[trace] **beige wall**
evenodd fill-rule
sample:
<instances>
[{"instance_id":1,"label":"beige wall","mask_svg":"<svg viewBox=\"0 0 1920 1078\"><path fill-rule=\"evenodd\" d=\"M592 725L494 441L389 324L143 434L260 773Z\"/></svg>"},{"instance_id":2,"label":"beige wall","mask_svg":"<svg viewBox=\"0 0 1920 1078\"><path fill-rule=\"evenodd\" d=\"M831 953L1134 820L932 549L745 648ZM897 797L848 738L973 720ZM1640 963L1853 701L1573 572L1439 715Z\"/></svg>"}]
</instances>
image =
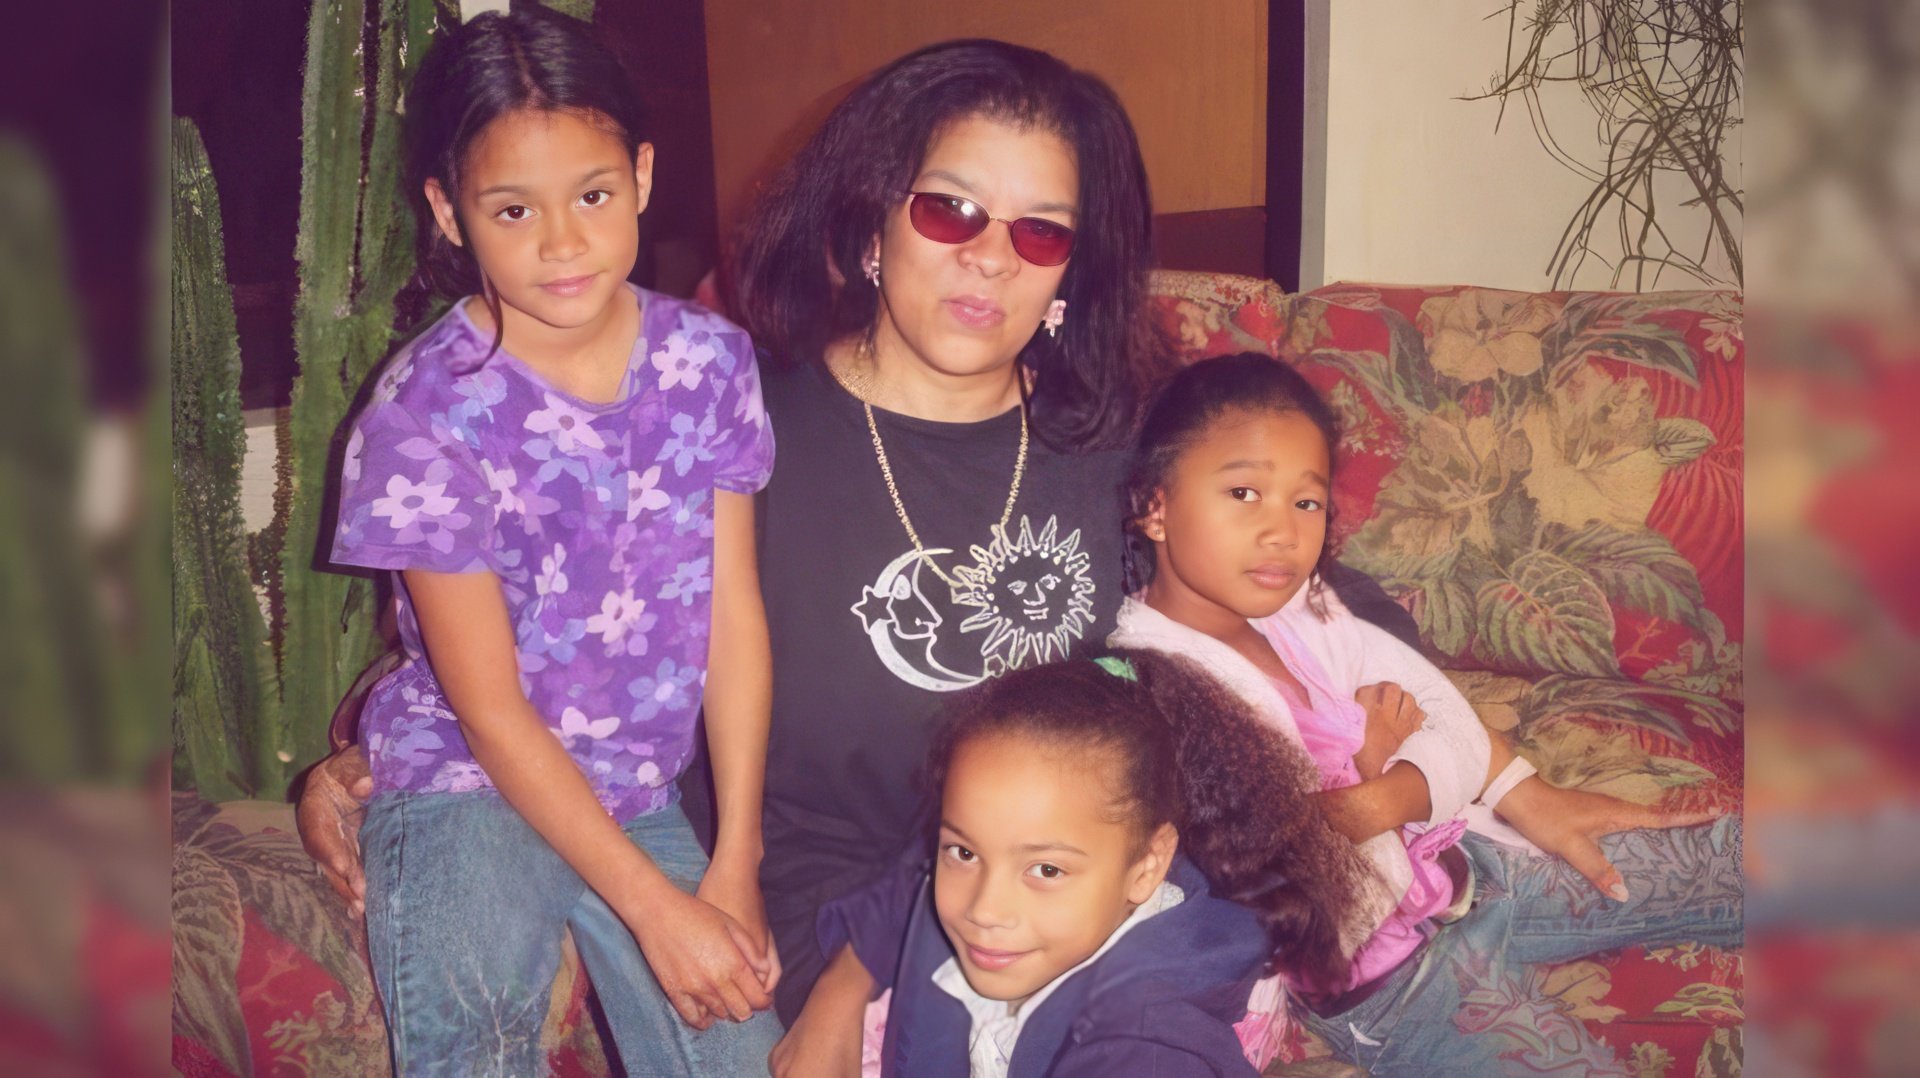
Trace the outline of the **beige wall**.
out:
<instances>
[{"instance_id":1,"label":"beige wall","mask_svg":"<svg viewBox=\"0 0 1920 1078\"><path fill-rule=\"evenodd\" d=\"M1503 61L1507 39L1505 18L1488 18L1500 5L1471 0L1322 0L1310 5L1309 51L1320 47L1326 67L1324 181L1317 180L1310 136L1302 287L1339 280L1416 284L1464 283L1535 291L1549 286L1548 262L1564 227L1592 184L1555 161L1539 144L1521 100L1514 97L1496 135L1497 102L1458 100L1485 88ZM1575 158L1593 164L1604 160L1591 111L1574 87L1564 84L1543 97L1555 139ZM1663 225L1678 235L1704 238L1706 215L1679 207L1683 193L1670 189L1657 212ZM1575 282L1586 289L1614 287L1609 267L1592 260ZM1698 287L1693 278L1670 270L1657 284L1662 288ZM1632 289L1631 276L1616 287Z\"/></svg>"},{"instance_id":2,"label":"beige wall","mask_svg":"<svg viewBox=\"0 0 1920 1078\"><path fill-rule=\"evenodd\" d=\"M982 0L942 5L918 0L705 0L718 209L723 233L737 220L751 184L785 161L856 78L915 47L955 37L988 36L1045 49L1104 78L1122 98L1139 134L1159 214L1259 205L1265 202L1266 3L1262 0L1088 0L1062 4L1033 0Z\"/></svg>"}]
</instances>

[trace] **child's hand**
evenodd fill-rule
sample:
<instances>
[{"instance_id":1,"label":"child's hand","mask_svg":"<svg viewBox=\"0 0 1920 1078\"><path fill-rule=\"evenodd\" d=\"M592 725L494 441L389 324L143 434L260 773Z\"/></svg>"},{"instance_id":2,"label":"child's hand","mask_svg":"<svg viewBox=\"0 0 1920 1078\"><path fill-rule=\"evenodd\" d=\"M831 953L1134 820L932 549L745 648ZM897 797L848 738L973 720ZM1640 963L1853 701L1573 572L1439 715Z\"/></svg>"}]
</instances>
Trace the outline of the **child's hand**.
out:
<instances>
[{"instance_id":1,"label":"child's hand","mask_svg":"<svg viewBox=\"0 0 1920 1078\"><path fill-rule=\"evenodd\" d=\"M1498 804L1495 812L1544 852L1561 857L1590 881L1597 890L1619 902L1631 897L1621 874L1608 860L1598 844L1599 837L1619 831L1638 828L1667 828L1696 825L1712 820L1717 814L1710 811L1668 812L1594 792L1554 787L1535 774L1518 784Z\"/></svg>"},{"instance_id":2,"label":"child's hand","mask_svg":"<svg viewBox=\"0 0 1920 1078\"><path fill-rule=\"evenodd\" d=\"M802 1010L791 1027L770 1053L767 1067L772 1078L853 1078L860 1074L865 1014L875 981L848 946L831 960L813 987Z\"/></svg>"},{"instance_id":3,"label":"child's hand","mask_svg":"<svg viewBox=\"0 0 1920 1078\"><path fill-rule=\"evenodd\" d=\"M766 920L764 900L759 886L757 868L749 862L729 860L723 856L710 865L696 892L697 896L733 918L753 943L745 952L764 990L771 994L780 980L781 967L777 951Z\"/></svg>"},{"instance_id":4,"label":"child's hand","mask_svg":"<svg viewBox=\"0 0 1920 1078\"><path fill-rule=\"evenodd\" d=\"M1412 697L1396 684L1388 682L1363 686L1355 693L1355 700L1367 710L1367 721L1363 745L1352 759L1362 781L1379 777L1387 761L1403 742L1425 722L1426 716Z\"/></svg>"},{"instance_id":5,"label":"child's hand","mask_svg":"<svg viewBox=\"0 0 1920 1078\"><path fill-rule=\"evenodd\" d=\"M705 1031L717 1016L743 1021L773 1002L747 957L755 942L734 918L705 901L668 885L651 894L634 916L621 912L670 1003L689 1026Z\"/></svg>"}]
</instances>

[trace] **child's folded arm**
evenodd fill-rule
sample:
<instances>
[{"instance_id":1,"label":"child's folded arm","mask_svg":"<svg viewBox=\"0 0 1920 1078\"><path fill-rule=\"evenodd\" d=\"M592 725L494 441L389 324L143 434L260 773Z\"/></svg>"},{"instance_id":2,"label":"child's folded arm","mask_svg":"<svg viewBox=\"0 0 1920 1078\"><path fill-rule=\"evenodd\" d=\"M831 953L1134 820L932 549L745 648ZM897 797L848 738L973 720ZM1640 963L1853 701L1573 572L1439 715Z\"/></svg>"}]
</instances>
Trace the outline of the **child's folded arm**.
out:
<instances>
[{"instance_id":1,"label":"child's folded arm","mask_svg":"<svg viewBox=\"0 0 1920 1078\"><path fill-rule=\"evenodd\" d=\"M1456 816L1479 795L1486 782L1491 747L1487 733L1471 706L1442 671L1406 644L1378 627L1355 619L1360 659L1359 684L1393 682L1414 697L1428 718L1423 727L1410 735L1388 759L1386 769L1403 760L1418 767L1428 782L1431 810L1428 825L1437 825Z\"/></svg>"}]
</instances>

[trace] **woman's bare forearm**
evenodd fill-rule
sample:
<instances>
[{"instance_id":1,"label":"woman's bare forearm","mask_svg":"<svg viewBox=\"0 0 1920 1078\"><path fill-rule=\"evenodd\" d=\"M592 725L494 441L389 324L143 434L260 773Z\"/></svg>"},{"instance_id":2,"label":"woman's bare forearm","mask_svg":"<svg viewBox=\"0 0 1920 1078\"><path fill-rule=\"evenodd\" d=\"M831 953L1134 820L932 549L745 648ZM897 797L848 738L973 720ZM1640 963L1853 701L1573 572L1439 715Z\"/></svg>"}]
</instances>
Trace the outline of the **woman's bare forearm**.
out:
<instances>
[{"instance_id":1,"label":"woman's bare forearm","mask_svg":"<svg viewBox=\"0 0 1920 1078\"><path fill-rule=\"evenodd\" d=\"M1426 777L1418 767L1402 762L1389 767L1381 776L1350 786L1321 792L1318 796L1320 806L1335 830L1357 843L1408 824L1427 820L1432 808Z\"/></svg>"}]
</instances>

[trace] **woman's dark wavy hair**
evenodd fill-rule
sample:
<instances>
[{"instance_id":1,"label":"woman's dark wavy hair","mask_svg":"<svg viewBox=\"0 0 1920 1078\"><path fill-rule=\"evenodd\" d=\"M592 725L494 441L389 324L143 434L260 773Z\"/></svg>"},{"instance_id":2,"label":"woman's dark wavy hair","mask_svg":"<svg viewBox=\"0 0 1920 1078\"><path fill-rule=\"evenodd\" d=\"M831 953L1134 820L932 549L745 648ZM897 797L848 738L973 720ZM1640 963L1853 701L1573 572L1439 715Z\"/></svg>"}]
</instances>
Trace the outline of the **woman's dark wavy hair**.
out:
<instances>
[{"instance_id":1,"label":"woman's dark wavy hair","mask_svg":"<svg viewBox=\"0 0 1920 1078\"><path fill-rule=\"evenodd\" d=\"M577 113L618 136L631 159L644 141L645 117L639 97L616 57L596 40L588 25L532 4L517 4L510 13L486 12L439 36L423 59L406 97L403 127L404 172L408 195L414 202L418 225L419 275L433 292L447 298L482 293L494 317L497 349L501 323L498 297L488 286L469 248L450 243L436 226L422 189L429 178L438 180L456 207L470 147L493 122L510 113L525 110Z\"/></svg>"},{"instance_id":2,"label":"woman's dark wavy hair","mask_svg":"<svg viewBox=\"0 0 1920 1078\"><path fill-rule=\"evenodd\" d=\"M933 141L948 125L976 115L1057 134L1072 148L1079 177L1076 243L1059 291L1069 313L1056 339L1037 332L1019 358L1036 373L1029 405L1035 432L1055 448L1073 450L1122 444L1135 419L1140 387L1151 376L1158 354L1143 303L1150 264L1151 211L1146 173L1133 128L1118 98L1103 81L1040 51L991 40L958 40L920 49L873 73L833 110L821 128L770 184L742 225L734 253L729 308L761 345L784 362L818 362L829 342L872 331L878 312L877 292L862 275L861 262L891 211L901 204Z\"/></svg>"},{"instance_id":3,"label":"woman's dark wavy hair","mask_svg":"<svg viewBox=\"0 0 1920 1078\"><path fill-rule=\"evenodd\" d=\"M1318 391L1290 364L1261 353L1247 352L1194 362L1169 380L1148 408L1130 460L1125 487L1128 514L1125 523L1125 587L1135 593L1152 582L1156 572L1154 544L1144 533L1144 523L1156 498L1169 482L1178 458L1221 416L1232 411L1302 415L1314 424L1325 438L1331 472L1340 438L1336 415ZM1324 578L1335 557L1332 533L1334 507L1330 499L1327 508L1328 540L1321 550L1310 585L1308 600L1315 613L1325 619Z\"/></svg>"},{"instance_id":4,"label":"woman's dark wavy hair","mask_svg":"<svg viewBox=\"0 0 1920 1078\"><path fill-rule=\"evenodd\" d=\"M1134 827L1140 850L1163 823L1178 830L1180 848L1207 878L1214 892L1256 912L1272 945L1267 971L1284 971L1319 984L1338 984L1350 971L1339 929L1358 899L1364 867L1350 842L1332 829L1317 805L1318 773L1302 751L1257 719L1246 704L1190 660L1158 652L1115 648L1105 658L1125 660L1135 675L1133 681L1089 660L1059 662L1004 674L967 693L950 710L929 754L928 775L937 800L958 747L981 737L1017 735L1089 755L1103 751L1120 762L1116 815Z\"/></svg>"}]
</instances>

